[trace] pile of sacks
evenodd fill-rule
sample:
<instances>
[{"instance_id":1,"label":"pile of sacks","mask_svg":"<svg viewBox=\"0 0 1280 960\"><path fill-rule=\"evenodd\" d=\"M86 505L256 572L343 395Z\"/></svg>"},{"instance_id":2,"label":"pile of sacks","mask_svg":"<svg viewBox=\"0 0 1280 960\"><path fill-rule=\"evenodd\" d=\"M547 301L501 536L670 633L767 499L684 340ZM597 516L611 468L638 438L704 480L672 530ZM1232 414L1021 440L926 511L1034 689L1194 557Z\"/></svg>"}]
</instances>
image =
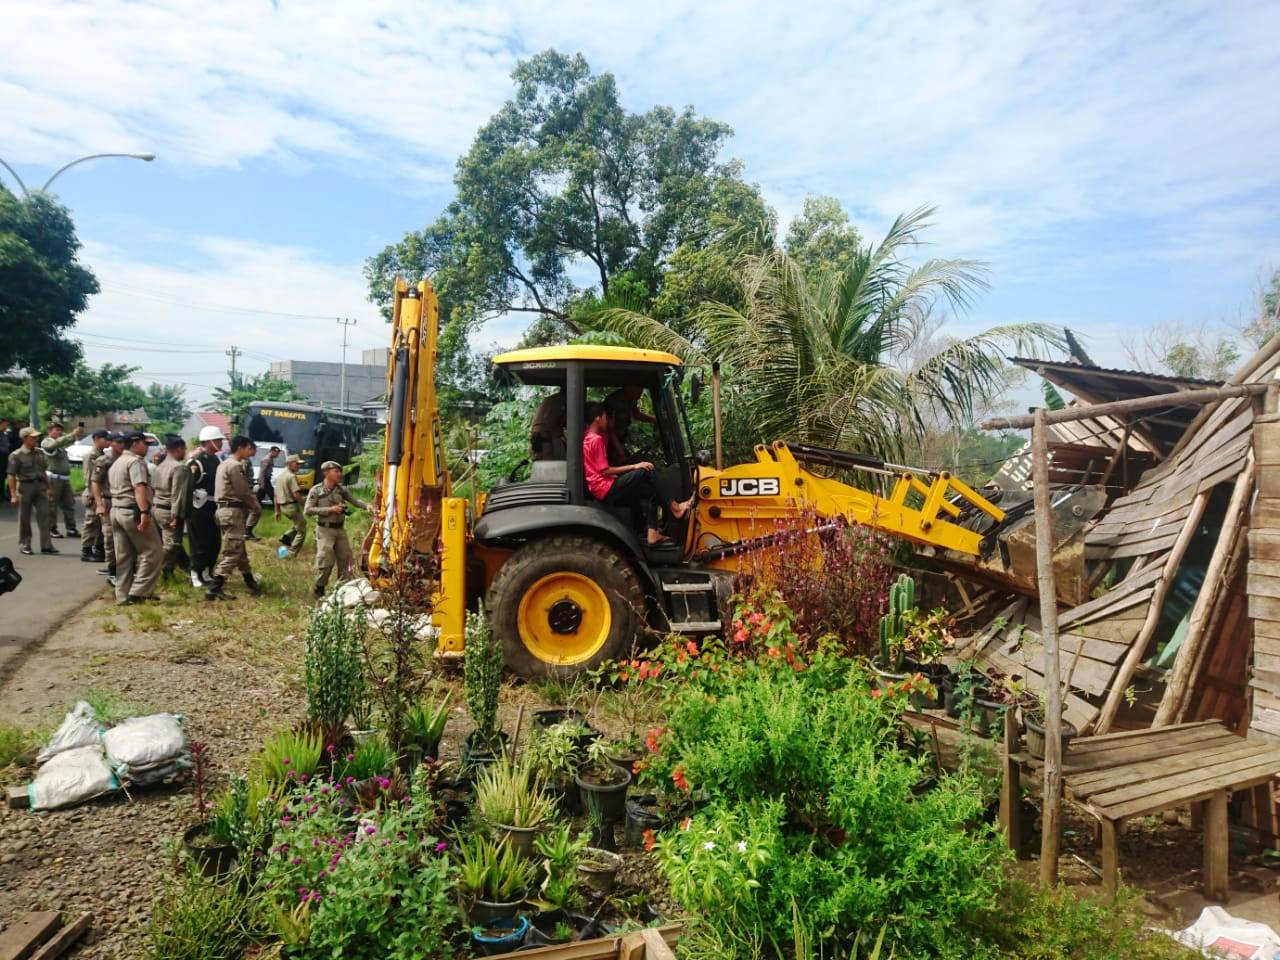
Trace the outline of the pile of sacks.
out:
<instances>
[{"instance_id":1,"label":"pile of sacks","mask_svg":"<svg viewBox=\"0 0 1280 960\"><path fill-rule=\"evenodd\" d=\"M54 735L37 756L38 771L27 789L30 809L52 809L77 804L124 787L151 785L184 776L193 767L180 715L165 713L127 719L108 729L101 723L90 704L80 701L66 717Z\"/></svg>"}]
</instances>

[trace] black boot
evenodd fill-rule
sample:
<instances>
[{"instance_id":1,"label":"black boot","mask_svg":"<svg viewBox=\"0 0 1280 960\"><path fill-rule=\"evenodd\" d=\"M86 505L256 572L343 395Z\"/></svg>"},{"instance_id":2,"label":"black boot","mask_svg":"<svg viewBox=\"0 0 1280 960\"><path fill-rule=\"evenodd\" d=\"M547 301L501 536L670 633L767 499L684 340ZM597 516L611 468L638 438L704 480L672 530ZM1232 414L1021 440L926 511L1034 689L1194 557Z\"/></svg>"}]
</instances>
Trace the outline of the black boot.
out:
<instances>
[{"instance_id":1,"label":"black boot","mask_svg":"<svg viewBox=\"0 0 1280 960\"><path fill-rule=\"evenodd\" d=\"M260 583L256 580L251 572L244 572L243 578L247 588L253 597L258 597L262 595L262 591Z\"/></svg>"},{"instance_id":2,"label":"black boot","mask_svg":"<svg viewBox=\"0 0 1280 960\"><path fill-rule=\"evenodd\" d=\"M227 596L223 593L223 587L225 583L225 578L214 576L208 583L205 595L207 600L214 600L223 599Z\"/></svg>"},{"instance_id":3,"label":"black boot","mask_svg":"<svg viewBox=\"0 0 1280 960\"><path fill-rule=\"evenodd\" d=\"M82 562L89 563L94 563L98 562L91 552L83 551L80 558Z\"/></svg>"}]
</instances>

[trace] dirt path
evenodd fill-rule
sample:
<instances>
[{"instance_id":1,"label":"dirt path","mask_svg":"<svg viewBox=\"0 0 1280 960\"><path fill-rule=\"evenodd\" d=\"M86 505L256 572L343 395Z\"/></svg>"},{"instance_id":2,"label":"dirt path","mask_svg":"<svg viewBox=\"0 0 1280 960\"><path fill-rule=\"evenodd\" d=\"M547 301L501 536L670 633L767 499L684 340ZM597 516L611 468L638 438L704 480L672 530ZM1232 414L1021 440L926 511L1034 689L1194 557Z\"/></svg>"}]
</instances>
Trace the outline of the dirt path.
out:
<instances>
[{"instance_id":1,"label":"dirt path","mask_svg":"<svg viewBox=\"0 0 1280 960\"><path fill-rule=\"evenodd\" d=\"M215 633L187 613L196 598L181 597L182 605L148 607L143 630L134 618L96 601L46 640L0 688L7 718L29 728L50 730L70 706L87 692L125 714L167 710L185 714L188 737L207 742L220 775L242 766L267 732L301 713L301 700L281 665L268 670L244 659L218 652ZM6 920L31 909L95 912L94 928L74 957L138 957L151 901L163 878L173 872L175 841L190 821L190 792L161 787L127 797L111 797L65 811L37 812L0 810L0 917Z\"/></svg>"}]
</instances>

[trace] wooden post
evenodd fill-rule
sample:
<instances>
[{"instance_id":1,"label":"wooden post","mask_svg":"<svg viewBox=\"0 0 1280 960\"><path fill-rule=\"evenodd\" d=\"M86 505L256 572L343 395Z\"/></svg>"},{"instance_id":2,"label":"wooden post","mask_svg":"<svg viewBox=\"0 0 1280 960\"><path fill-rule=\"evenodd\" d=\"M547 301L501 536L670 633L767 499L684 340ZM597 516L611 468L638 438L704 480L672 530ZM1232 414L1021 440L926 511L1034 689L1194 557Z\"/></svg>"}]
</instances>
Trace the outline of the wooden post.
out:
<instances>
[{"instance_id":1,"label":"wooden post","mask_svg":"<svg viewBox=\"0 0 1280 960\"><path fill-rule=\"evenodd\" d=\"M1093 731L1097 735L1108 732L1124 696L1124 692L1143 657L1146 648L1159 622L1160 615L1172 580L1203 515L1209 496L1209 490L1199 492L1193 501L1190 511L1176 540L1165 559L1161 576L1156 582L1146 616L1135 641L1130 647L1111 684L1106 699L1095 723Z\"/></svg>"},{"instance_id":2,"label":"wooden post","mask_svg":"<svg viewBox=\"0 0 1280 960\"><path fill-rule=\"evenodd\" d=\"M721 377L719 360L712 363L712 398L714 441L714 462L716 470L723 470L723 457L721 407Z\"/></svg>"},{"instance_id":3,"label":"wooden post","mask_svg":"<svg viewBox=\"0 0 1280 960\"><path fill-rule=\"evenodd\" d=\"M1057 883L1060 840L1062 696L1059 662L1056 588L1053 572L1053 521L1050 508L1049 453L1044 409L1035 410L1032 431L1033 482L1038 590L1040 597L1041 632L1045 660L1043 672L1046 698L1044 783L1040 871L1040 881L1043 886L1053 886Z\"/></svg>"},{"instance_id":4,"label":"wooden post","mask_svg":"<svg viewBox=\"0 0 1280 960\"><path fill-rule=\"evenodd\" d=\"M1021 764L1013 758L1018 749L1018 735L1017 720L1012 710L1005 713L1002 759L1002 784L1000 800L1000 824L1009 846L1016 858L1021 859L1023 855L1023 824L1021 814Z\"/></svg>"},{"instance_id":5,"label":"wooden post","mask_svg":"<svg viewBox=\"0 0 1280 960\"><path fill-rule=\"evenodd\" d=\"M1206 628L1219 590L1227 588L1223 576L1233 553L1253 483L1254 452L1250 448L1243 469L1236 479L1233 490L1202 585L1194 603L1188 628L1166 683L1166 687L1152 727L1168 725L1174 721L1189 690L1189 684L1199 651L1207 636Z\"/></svg>"},{"instance_id":6,"label":"wooden post","mask_svg":"<svg viewBox=\"0 0 1280 960\"><path fill-rule=\"evenodd\" d=\"M1203 863L1204 895L1207 899L1223 902L1227 901L1229 860L1228 841L1228 810L1227 791L1223 790L1213 794L1205 803Z\"/></svg>"}]
</instances>

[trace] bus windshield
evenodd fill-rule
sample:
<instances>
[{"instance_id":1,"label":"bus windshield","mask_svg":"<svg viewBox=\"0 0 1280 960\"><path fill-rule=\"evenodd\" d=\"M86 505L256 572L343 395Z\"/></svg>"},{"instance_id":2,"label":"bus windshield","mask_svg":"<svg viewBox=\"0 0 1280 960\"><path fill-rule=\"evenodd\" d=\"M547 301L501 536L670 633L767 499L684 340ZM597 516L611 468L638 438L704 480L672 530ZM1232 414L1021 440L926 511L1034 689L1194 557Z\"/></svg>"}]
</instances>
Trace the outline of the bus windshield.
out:
<instances>
[{"instance_id":1,"label":"bus windshield","mask_svg":"<svg viewBox=\"0 0 1280 960\"><path fill-rule=\"evenodd\" d=\"M258 445L260 455L273 444L299 456L302 462L299 480L304 489L309 486L322 463L332 460L346 467L362 449L362 420L359 415L297 403L275 403L260 401L250 404L245 416L245 434ZM353 482L357 475L354 469L343 474L348 482ZM281 460L276 467L283 468Z\"/></svg>"}]
</instances>

